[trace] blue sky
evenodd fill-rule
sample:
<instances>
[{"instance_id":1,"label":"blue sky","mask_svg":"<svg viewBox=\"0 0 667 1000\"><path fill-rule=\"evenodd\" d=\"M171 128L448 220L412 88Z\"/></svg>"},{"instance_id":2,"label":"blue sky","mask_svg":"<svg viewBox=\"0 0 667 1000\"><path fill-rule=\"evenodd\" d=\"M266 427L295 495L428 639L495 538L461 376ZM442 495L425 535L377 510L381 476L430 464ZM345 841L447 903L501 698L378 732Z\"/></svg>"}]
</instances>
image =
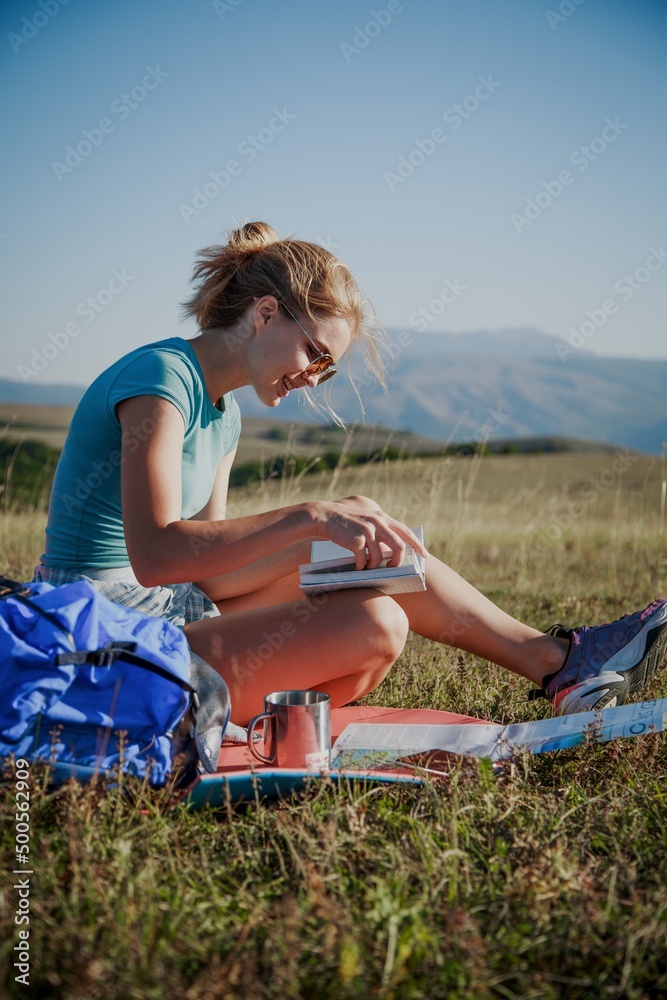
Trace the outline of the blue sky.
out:
<instances>
[{"instance_id":1,"label":"blue sky","mask_svg":"<svg viewBox=\"0 0 667 1000\"><path fill-rule=\"evenodd\" d=\"M586 349L608 355L667 358L665 330L667 208L664 195L667 5L653 1L395 0L373 2L282 0L98 0L9 0L0 9L0 76L4 144L0 230L3 281L2 375L32 381L86 383L122 353L161 337L196 333L179 319L179 302L187 296L195 251L218 241L233 224L263 218L285 234L326 243L350 265L385 326L455 332L530 326L566 339L588 320ZM448 281L460 292L442 295Z\"/></svg>"}]
</instances>

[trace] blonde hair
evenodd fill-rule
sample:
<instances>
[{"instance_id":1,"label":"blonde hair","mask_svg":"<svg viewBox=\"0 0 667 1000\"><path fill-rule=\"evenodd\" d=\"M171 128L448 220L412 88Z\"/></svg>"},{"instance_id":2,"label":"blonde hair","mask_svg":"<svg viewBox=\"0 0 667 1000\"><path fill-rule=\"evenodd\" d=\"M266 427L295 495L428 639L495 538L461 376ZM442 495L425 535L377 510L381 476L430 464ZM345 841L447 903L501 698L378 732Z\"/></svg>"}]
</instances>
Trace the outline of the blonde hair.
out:
<instances>
[{"instance_id":1,"label":"blonde hair","mask_svg":"<svg viewBox=\"0 0 667 1000\"><path fill-rule=\"evenodd\" d=\"M362 295L349 269L334 255L320 245L291 238L281 239L272 227L264 222L250 222L228 234L226 244L214 246L199 251L193 275L196 292L183 306L185 316L195 318L201 329L226 328L238 321L257 296L274 295L293 312L304 315L315 321L319 318L343 317L352 329L352 343L361 347L368 372L386 389L385 368L379 347L384 336L371 305ZM332 409L326 393L326 405L321 406L308 390L303 391L315 410L324 411L339 425L345 426ZM362 410L362 400L350 377ZM348 354L347 367L350 376L350 358Z\"/></svg>"}]
</instances>

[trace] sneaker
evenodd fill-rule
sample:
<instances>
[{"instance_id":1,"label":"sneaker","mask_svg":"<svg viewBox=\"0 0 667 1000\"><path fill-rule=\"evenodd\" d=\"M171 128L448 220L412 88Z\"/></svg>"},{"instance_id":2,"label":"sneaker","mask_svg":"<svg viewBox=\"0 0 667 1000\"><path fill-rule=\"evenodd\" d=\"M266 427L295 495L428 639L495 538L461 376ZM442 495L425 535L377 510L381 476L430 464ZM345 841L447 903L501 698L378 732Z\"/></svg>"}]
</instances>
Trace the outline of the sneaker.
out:
<instances>
[{"instance_id":1,"label":"sneaker","mask_svg":"<svg viewBox=\"0 0 667 1000\"><path fill-rule=\"evenodd\" d=\"M561 715L612 707L625 703L631 695L644 689L667 654L667 600L656 600L642 611L627 615L609 624L597 626L567 629L560 625L553 626L547 634L569 639L569 646L564 665L557 673L550 675L544 688L532 693L532 697L544 696L552 702L555 713Z\"/></svg>"}]
</instances>

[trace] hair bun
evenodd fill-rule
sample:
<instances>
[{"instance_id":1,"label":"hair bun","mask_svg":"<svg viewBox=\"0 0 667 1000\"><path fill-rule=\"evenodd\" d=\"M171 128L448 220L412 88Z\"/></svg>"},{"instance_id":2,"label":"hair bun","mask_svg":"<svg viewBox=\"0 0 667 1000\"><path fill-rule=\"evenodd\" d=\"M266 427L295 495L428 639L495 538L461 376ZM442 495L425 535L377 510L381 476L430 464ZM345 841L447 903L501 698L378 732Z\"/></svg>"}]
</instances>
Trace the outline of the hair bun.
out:
<instances>
[{"instance_id":1,"label":"hair bun","mask_svg":"<svg viewBox=\"0 0 667 1000\"><path fill-rule=\"evenodd\" d=\"M279 241L279 237L275 230L266 222L250 222L230 233L228 239L229 246L242 251L252 251L260 249L272 243Z\"/></svg>"}]
</instances>

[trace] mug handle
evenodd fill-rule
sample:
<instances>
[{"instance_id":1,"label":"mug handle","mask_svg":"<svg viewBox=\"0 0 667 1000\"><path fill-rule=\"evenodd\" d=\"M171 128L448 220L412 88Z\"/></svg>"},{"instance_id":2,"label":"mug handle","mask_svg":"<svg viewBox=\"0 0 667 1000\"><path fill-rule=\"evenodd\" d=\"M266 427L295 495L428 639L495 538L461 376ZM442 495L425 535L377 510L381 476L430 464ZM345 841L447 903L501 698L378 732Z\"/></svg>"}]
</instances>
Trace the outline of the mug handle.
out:
<instances>
[{"instance_id":1,"label":"mug handle","mask_svg":"<svg viewBox=\"0 0 667 1000\"><path fill-rule=\"evenodd\" d=\"M247 745L252 754L261 762L265 764L271 764L275 761L277 748L274 734L275 722L275 715L268 713L262 713L252 719L248 726L247 735ZM255 727L263 720L269 720L271 726L274 746L271 756L265 756L255 749L253 738Z\"/></svg>"}]
</instances>

